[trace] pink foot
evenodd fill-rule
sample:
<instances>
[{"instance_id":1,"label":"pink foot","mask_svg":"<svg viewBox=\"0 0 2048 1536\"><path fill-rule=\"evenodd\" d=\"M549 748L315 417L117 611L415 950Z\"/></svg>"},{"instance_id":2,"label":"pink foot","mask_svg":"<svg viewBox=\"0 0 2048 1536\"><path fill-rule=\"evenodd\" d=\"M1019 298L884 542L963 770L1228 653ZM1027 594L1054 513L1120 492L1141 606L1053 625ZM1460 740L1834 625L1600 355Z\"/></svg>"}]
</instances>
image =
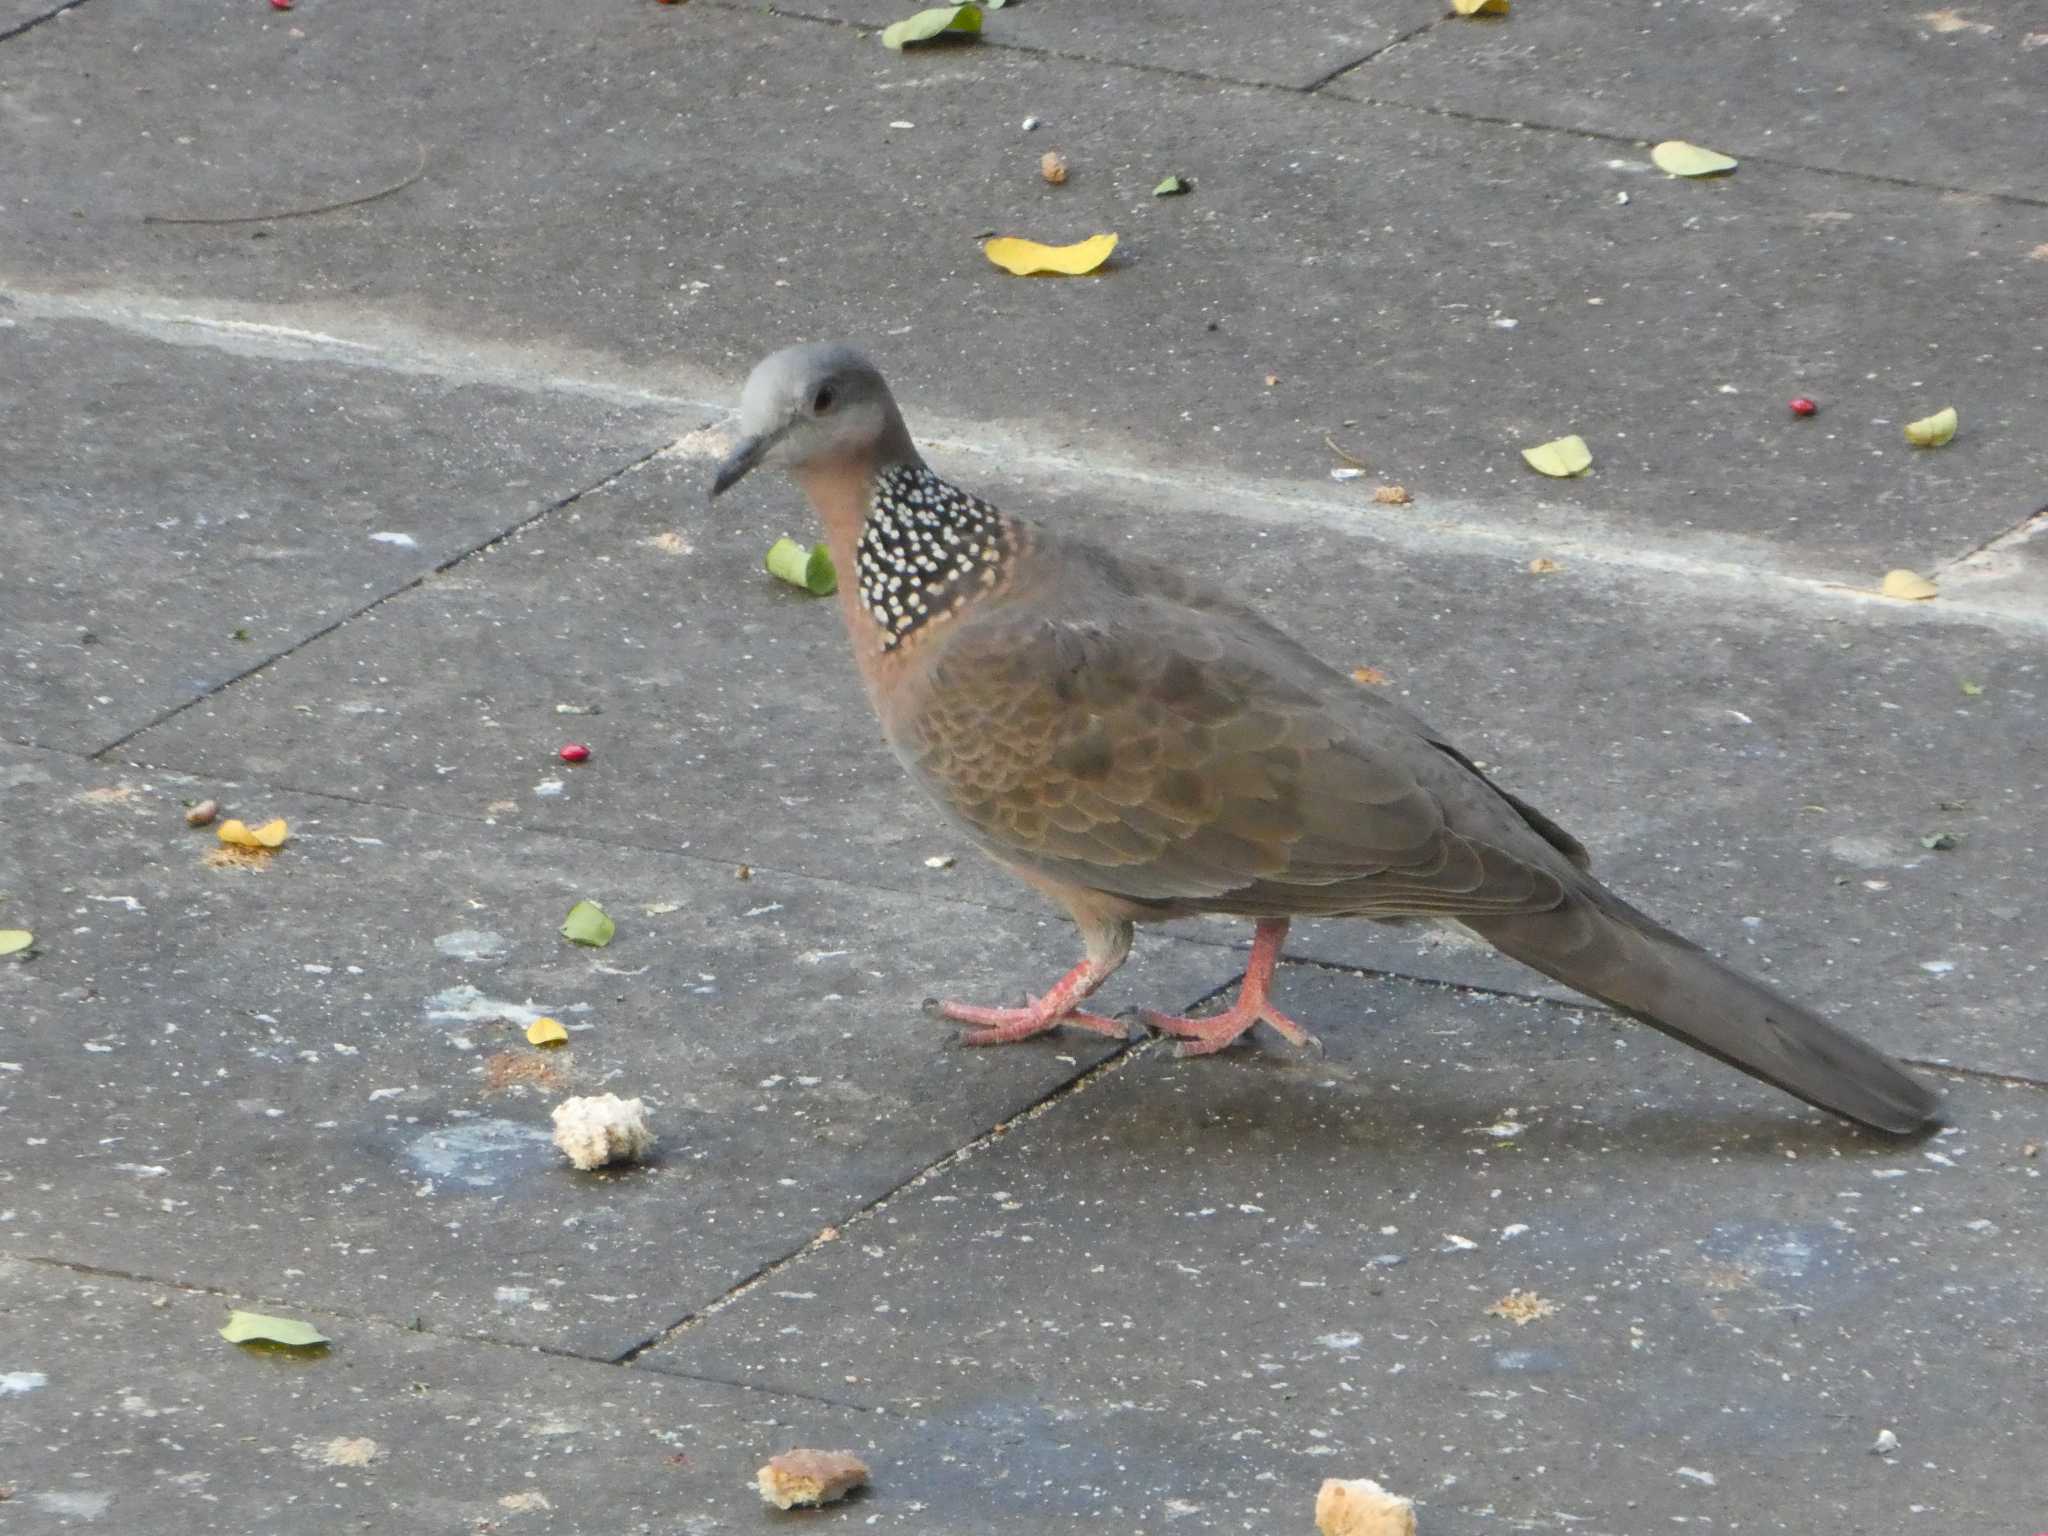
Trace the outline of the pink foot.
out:
<instances>
[{"instance_id":1,"label":"pink foot","mask_svg":"<svg viewBox=\"0 0 2048 1536\"><path fill-rule=\"evenodd\" d=\"M1065 1009L1050 1005L1051 996L1022 1008L987 1007L948 1000L937 1003L938 1012L947 1019L977 1026L960 1032L959 1043L965 1046L986 1046L1007 1044L1045 1033L1066 1024L1118 1038L1129 1038L1128 1028L1118 1020L1077 1009Z\"/></svg>"},{"instance_id":2,"label":"pink foot","mask_svg":"<svg viewBox=\"0 0 2048 1536\"><path fill-rule=\"evenodd\" d=\"M1139 1016L1146 1025L1179 1038L1176 1055L1183 1058L1214 1053L1223 1049L1257 1023L1266 1022L1296 1048L1321 1050L1320 1043L1305 1028L1270 1005L1268 994L1280 947L1289 926L1286 920L1259 921L1237 1001L1224 1013L1204 1018L1170 1015L1142 1009Z\"/></svg>"},{"instance_id":3,"label":"pink foot","mask_svg":"<svg viewBox=\"0 0 2048 1536\"><path fill-rule=\"evenodd\" d=\"M1076 1008L1122 962L1122 950L1085 960L1071 969L1043 996L1020 1008L987 1007L948 1000L933 1005L941 1017L975 1026L960 1033L959 1043L966 1046L990 1046L1010 1043L1046 1033L1064 1024L1127 1040L1130 1034L1123 1022Z\"/></svg>"}]
</instances>

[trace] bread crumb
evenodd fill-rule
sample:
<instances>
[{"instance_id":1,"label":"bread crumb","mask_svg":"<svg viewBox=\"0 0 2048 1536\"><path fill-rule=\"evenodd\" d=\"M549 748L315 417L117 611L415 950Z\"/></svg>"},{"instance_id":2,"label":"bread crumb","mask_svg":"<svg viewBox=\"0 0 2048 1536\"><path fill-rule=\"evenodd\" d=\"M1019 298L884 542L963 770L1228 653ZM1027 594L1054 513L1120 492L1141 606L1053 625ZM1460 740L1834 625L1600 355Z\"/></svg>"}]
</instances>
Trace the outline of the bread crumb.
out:
<instances>
[{"instance_id":1,"label":"bread crumb","mask_svg":"<svg viewBox=\"0 0 2048 1536\"><path fill-rule=\"evenodd\" d=\"M838 1501L867 1483L870 1469L851 1451L822 1451L811 1449L794 1449L774 1457L757 1471L757 1487L764 1500L784 1510L801 1505L818 1506Z\"/></svg>"},{"instance_id":2,"label":"bread crumb","mask_svg":"<svg viewBox=\"0 0 2048 1536\"><path fill-rule=\"evenodd\" d=\"M1041 157L1040 168L1042 178L1049 184L1058 185L1065 183L1068 176L1068 162L1064 156L1055 151L1048 151Z\"/></svg>"},{"instance_id":3,"label":"bread crumb","mask_svg":"<svg viewBox=\"0 0 2048 1536\"><path fill-rule=\"evenodd\" d=\"M1370 1479L1326 1479L1322 1485L1316 1504L1316 1525L1323 1536L1415 1536L1416 1526L1413 1501L1391 1493Z\"/></svg>"},{"instance_id":4,"label":"bread crumb","mask_svg":"<svg viewBox=\"0 0 2048 1536\"><path fill-rule=\"evenodd\" d=\"M1374 502L1387 505L1408 505L1414 500L1405 487L1398 485L1383 485L1374 490Z\"/></svg>"},{"instance_id":5,"label":"bread crumb","mask_svg":"<svg viewBox=\"0 0 2048 1536\"><path fill-rule=\"evenodd\" d=\"M1521 1326L1535 1320L1552 1316L1558 1311L1557 1304L1533 1292L1515 1289L1487 1308L1487 1314L1510 1320Z\"/></svg>"},{"instance_id":6,"label":"bread crumb","mask_svg":"<svg viewBox=\"0 0 2048 1536\"><path fill-rule=\"evenodd\" d=\"M656 1143L641 1099L623 1100L611 1093L598 1096L572 1097L553 1109L554 1143L579 1170L590 1170L615 1161L637 1161L646 1155Z\"/></svg>"}]
</instances>

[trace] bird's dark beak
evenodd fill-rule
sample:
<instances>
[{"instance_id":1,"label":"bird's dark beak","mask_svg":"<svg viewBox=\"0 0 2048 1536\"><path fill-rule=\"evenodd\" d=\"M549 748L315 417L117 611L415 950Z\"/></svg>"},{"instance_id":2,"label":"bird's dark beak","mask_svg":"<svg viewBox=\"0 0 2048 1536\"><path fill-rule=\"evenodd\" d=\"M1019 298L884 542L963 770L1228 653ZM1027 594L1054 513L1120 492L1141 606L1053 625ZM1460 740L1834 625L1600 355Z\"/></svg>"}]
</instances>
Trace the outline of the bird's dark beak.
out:
<instances>
[{"instance_id":1,"label":"bird's dark beak","mask_svg":"<svg viewBox=\"0 0 2048 1536\"><path fill-rule=\"evenodd\" d=\"M742 439L719 466L709 494L714 499L729 489L758 464L772 440L768 438L755 436Z\"/></svg>"}]
</instances>

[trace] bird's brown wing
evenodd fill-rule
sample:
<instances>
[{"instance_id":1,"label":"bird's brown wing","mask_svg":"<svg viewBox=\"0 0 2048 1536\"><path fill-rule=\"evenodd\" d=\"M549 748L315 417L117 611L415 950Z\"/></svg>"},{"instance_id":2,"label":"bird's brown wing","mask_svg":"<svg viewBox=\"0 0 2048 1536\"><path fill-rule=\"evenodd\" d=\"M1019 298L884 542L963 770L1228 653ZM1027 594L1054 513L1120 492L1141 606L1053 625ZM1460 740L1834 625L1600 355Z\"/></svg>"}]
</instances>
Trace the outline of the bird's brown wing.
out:
<instances>
[{"instance_id":1,"label":"bird's brown wing","mask_svg":"<svg viewBox=\"0 0 2048 1536\"><path fill-rule=\"evenodd\" d=\"M992 853L1052 879L1179 911L1214 910L1254 914L1493 914L1548 910L1563 898L1557 855L1514 807L1461 760L1435 745L1397 706L1376 712L1363 691L1233 614L1135 594L1113 622L1074 618L1032 603L984 610L940 645L893 724L892 739L924 784Z\"/></svg>"}]
</instances>

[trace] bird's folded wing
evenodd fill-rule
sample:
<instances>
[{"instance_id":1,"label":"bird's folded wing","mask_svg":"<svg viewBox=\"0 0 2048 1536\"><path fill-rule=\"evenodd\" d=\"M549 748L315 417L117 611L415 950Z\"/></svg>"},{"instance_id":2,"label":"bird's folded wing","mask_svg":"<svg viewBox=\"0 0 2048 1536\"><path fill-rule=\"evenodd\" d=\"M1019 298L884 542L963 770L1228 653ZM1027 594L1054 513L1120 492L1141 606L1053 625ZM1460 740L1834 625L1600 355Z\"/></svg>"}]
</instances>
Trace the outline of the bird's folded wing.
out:
<instances>
[{"instance_id":1,"label":"bird's folded wing","mask_svg":"<svg viewBox=\"0 0 2048 1536\"><path fill-rule=\"evenodd\" d=\"M1437 748L1400 710L1374 711L1347 681L1337 688L1303 667L1306 655L1230 615L1139 604L1115 622L1080 621L1018 610L975 618L940 646L891 736L929 790L994 853L1057 879L1134 899L1237 911L1453 914L1545 910L1562 900L1557 856L1513 807L1462 761Z\"/></svg>"}]
</instances>

